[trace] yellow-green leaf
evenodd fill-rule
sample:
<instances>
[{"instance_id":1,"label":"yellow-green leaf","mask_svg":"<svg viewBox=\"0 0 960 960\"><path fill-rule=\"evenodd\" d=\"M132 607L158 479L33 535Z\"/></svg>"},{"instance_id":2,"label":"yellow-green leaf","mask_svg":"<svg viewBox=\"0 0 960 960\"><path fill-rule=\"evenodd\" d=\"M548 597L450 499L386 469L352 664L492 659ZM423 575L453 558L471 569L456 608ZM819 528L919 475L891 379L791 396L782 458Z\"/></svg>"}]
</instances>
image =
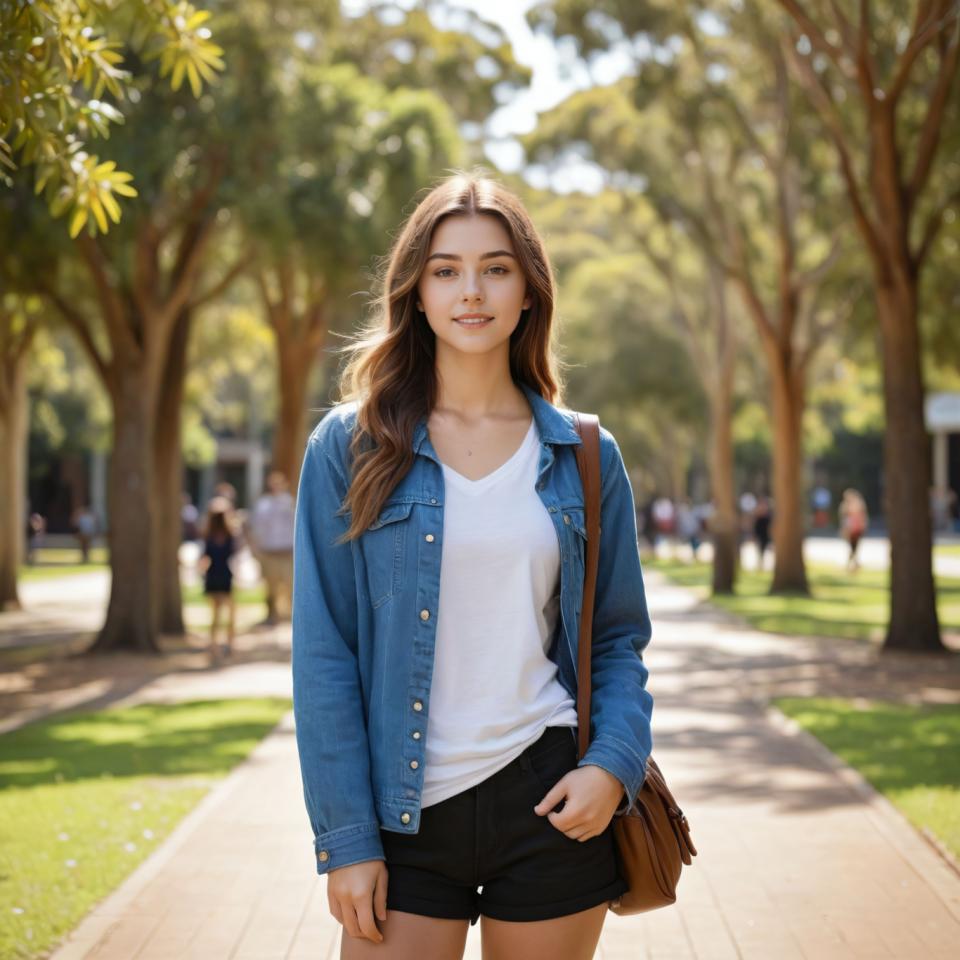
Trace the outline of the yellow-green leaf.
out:
<instances>
[{"instance_id":1,"label":"yellow-green leaf","mask_svg":"<svg viewBox=\"0 0 960 960\"><path fill-rule=\"evenodd\" d=\"M176 61L173 71L173 74L171 82L171 88L175 91L179 90L182 82L187 63L185 59L181 58Z\"/></svg>"},{"instance_id":2,"label":"yellow-green leaf","mask_svg":"<svg viewBox=\"0 0 960 960\"><path fill-rule=\"evenodd\" d=\"M195 98L199 98L202 92L202 81L195 65L192 61L187 61L187 72L192 90Z\"/></svg>"},{"instance_id":3,"label":"yellow-green leaf","mask_svg":"<svg viewBox=\"0 0 960 960\"><path fill-rule=\"evenodd\" d=\"M101 195L101 200L104 207L111 218L115 223L119 223L121 216L120 208L113 197L110 190L105 190Z\"/></svg>"},{"instance_id":4,"label":"yellow-green leaf","mask_svg":"<svg viewBox=\"0 0 960 960\"><path fill-rule=\"evenodd\" d=\"M88 210L84 207L78 207L75 211L71 220L69 228L69 234L71 238L76 238L86 222L88 217Z\"/></svg>"},{"instance_id":5,"label":"yellow-green leaf","mask_svg":"<svg viewBox=\"0 0 960 960\"><path fill-rule=\"evenodd\" d=\"M90 201L90 205L99 228L104 233L108 231L108 227L105 214L101 203L96 194L92 194Z\"/></svg>"}]
</instances>

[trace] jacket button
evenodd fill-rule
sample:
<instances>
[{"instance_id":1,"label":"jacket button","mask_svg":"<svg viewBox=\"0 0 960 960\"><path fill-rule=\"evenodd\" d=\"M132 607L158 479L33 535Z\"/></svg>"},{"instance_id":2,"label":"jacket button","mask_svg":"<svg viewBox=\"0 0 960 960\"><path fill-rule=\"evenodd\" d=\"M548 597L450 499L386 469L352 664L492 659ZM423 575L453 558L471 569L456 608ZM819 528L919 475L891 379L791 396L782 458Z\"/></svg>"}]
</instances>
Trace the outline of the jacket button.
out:
<instances>
[{"instance_id":1,"label":"jacket button","mask_svg":"<svg viewBox=\"0 0 960 960\"><path fill-rule=\"evenodd\" d=\"M563 514L564 523L569 525L570 521L569 515Z\"/></svg>"},{"instance_id":2,"label":"jacket button","mask_svg":"<svg viewBox=\"0 0 960 960\"><path fill-rule=\"evenodd\" d=\"M417 700L413 702L413 709L416 711L422 711L423 705L421 701Z\"/></svg>"},{"instance_id":3,"label":"jacket button","mask_svg":"<svg viewBox=\"0 0 960 960\"><path fill-rule=\"evenodd\" d=\"M410 768L416 770L419 766L419 762L415 759L410 762Z\"/></svg>"},{"instance_id":4,"label":"jacket button","mask_svg":"<svg viewBox=\"0 0 960 960\"><path fill-rule=\"evenodd\" d=\"M427 534L424 539L428 542L434 542L435 538L433 534Z\"/></svg>"},{"instance_id":5,"label":"jacket button","mask_svg":"<svg viewBox=\"0 0 960 960\"><path fill-rule=\"evenodd\" d=\"M402 823L406 824L410 822L410 814L406 812L401 814L400 819Z\"/></svg>"},{"instance_id":6,"label":"jacket button","mask_svg":"<svg viewBox=\"0 0 960 960\"><path fill-rule=\"evenodd\" d=\"M420 613L421 620L425 621L429 619L430 613L428 609L423 609Z\"/></svg>"},{"instance_id":7,"label":"jacket button","mask_svg":"<svg viewBox=\"0 0 960 960\"><path fill-rule=\"evenodd\" d=\"M325 862L329 860L329 855L328 851L323 850L318 853L318 861Z\"/></svg>"},{"instance_id":8,"label":"jacket button","mask_svg":"<svg viewBox=\"0 0 960 960\"><path fill-rule=\"evenodd\" d=\"M413 739L418 740L422 737L420 731L414 731L412 734Z\"/></svg>"},{"instance_id":9,"label":"jacket button","mask_svg":"<svg viewBox=\"0 0 960 960\"><path fill-rule=\"evenodd\" d=\"M433 504L435 504L438 502L437 498L431 498L430 502Z\"/></svg>"}]
</instances>

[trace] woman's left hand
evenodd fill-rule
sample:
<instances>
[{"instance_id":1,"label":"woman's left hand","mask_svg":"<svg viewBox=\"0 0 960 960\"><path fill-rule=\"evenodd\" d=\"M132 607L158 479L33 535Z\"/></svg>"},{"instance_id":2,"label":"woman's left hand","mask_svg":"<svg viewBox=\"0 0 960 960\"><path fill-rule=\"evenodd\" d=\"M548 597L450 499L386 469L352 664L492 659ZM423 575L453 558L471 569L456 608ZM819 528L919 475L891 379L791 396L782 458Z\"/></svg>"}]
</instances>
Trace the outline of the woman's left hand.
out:
<instances>
[{"instance_id":1,"label":"woman's left hand","mask_svg":"<svg viewBox=\"0 0 960 960\"><path fill-rule=\"evenodd\" d=\"M546 815L554 827L573 840L584 841L599 835L607 828L615 811L625 796L623 785L613 774L594 764L585 764L570 771L561 778L533 809L540 816ZM552 810L564 799L565 803L560 813Z\"/></svg>"}]
</instances>

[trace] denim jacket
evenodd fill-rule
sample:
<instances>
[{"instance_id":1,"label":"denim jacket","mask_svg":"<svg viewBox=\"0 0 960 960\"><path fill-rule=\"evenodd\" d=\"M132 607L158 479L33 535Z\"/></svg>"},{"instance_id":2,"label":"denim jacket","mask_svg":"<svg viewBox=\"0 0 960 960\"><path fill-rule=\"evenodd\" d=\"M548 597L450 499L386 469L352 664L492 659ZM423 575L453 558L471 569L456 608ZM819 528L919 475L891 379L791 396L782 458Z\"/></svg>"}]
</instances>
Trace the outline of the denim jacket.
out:
<instances>
[{"instance_id":1,"label":"denim jacket","mask_svg":"<svg viewBox=\"0 0 960 960\"><path fill-rule=\"evenodd\" d=\"M384 859L379 828L409 834L418 832L440 581L444 499L441 465L422 417L413 434L414 464L389 495L377 518L357 540L333 544L347 528L351 514L342 508L349 482L347 449L356 419L356 400L338 404L328 411L308 438L296 505L292 628L293 707L305 803L313 833L318 874L364 860ZM653 698L646 688L648 672L641 655L652 637L638 552L633 494L615 436L601 426L601 539L593 625L590 746L577 765L596 764L616 776L627 794L616 814L624 813L644 782L646 761L652 750L651 721ZM581 442L570 415L521 382L539 431L540 452L536 490L556 529L560 550L560 621L548 654L558 668L558 680L576 702L578 626L582 602L586 532L583 493L573 447Z\"/></svg>"}]
</instances>

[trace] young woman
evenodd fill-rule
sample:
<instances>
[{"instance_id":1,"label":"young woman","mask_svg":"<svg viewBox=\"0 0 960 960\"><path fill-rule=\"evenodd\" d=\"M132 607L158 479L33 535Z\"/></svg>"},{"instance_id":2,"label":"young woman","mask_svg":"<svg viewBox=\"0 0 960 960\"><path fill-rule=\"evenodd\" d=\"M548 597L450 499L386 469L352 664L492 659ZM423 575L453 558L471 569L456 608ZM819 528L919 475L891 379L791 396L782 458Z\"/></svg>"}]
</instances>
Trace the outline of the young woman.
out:
<instances>
[{"instance_id":1,"label":"young woman","mask_svg":"<svg viewBox=\"0 0 960 960\"><path fill-rule=\"evenodd\" d=\"M573 450L580 441L569 411L561 409L551 334L554 298L552 274L541 239L517 196L482 175L456 174L432 188L408 218L389 256L377 317L355 345L341 382L342 400L325 415L308 440L299 486L296 521L292 659L296 735L318 873L328 875L329 910L344 927L341 958L383 957L437 960L462 957L469 925L481 918L486 960L541 956L569 960L593 957L609 903L625 891L611 820L626 811L641 787L651 746L652 701L642 654L651 636L638 551L633 496L618 445L610 432L601 427L601 544L593 626L591 744L579 763L576 754L576 651L584 575L584 497Z\"/></svg>"}]
</instances>

